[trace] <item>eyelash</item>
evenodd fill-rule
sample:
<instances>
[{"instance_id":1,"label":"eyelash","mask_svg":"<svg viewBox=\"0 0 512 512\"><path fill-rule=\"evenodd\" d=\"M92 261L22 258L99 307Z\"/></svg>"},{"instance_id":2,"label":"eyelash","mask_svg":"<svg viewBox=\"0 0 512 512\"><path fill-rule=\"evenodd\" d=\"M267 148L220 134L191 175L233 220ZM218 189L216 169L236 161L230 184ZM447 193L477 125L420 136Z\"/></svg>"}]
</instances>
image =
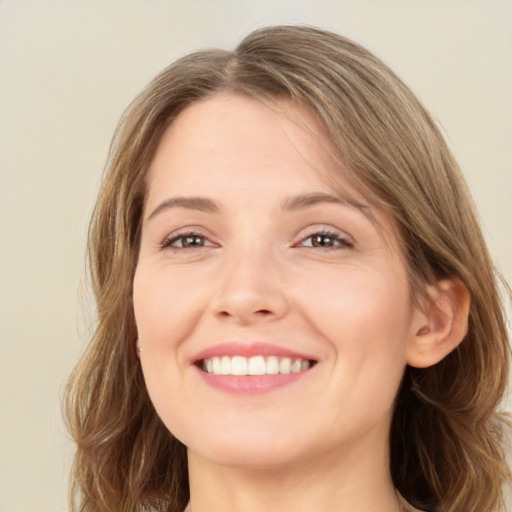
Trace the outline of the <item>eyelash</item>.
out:
<instances>
[{"instance_id":1,"label":"eyelash","mask_svg":"<svg viewBox=\"0 0 512 512\"><path fill-rule=\"evenodd\" d=\"M351 238L347 235L343 235L336 231L327 230L326 228L322 230L316 231L310 234L306 237L302 239L298 246L302 245L305 241L314 237L323 237L330 238L334 242L339 244L335 246L329 246L325 247L317 246L316 247L326 250L333 250L347 248L349 249L354 247L354 243ZM315 248L315 246L311 245L305 247L311 248Z\"/></svg>"},{"instance_id":2,"label":"eyelash","mask_svg":"<svg viewBox=\"0 0 512 512\"><path fill-rule=\"evenodd\" d=\"M333 250L347 248L349 249L354 247L354 243L350 237L341 235L339 232L327 230L323 230L315 231L304 238L297 244L293 247L299 247L318 248L326 250ZM184 231L172 235L164 240L160 245L161 249L170 249L176 251L186 250L205 247L204 242L208 240L204 234L194 231ZM315 237L327 237L339 245L326 247L318 246L310 245L306 246L302 245L307 240L311 239ZM203 244L195 247L178 247L173 245L181 239L189 238L193 238L195 237L200 238L203 242Z\"/></svg>"},{"instance_id":3,"label":"eyelash","mask_svg":"<svg viewBox=\"0 0 512 512\"><path fill-rule=\"evenodd\" d=\"M181 239L197 237L202 239L207 240L206 236L201 233L193 231L183 231L185 232L180 232L172 235L164 240L160 245L162 249L169 249L178 251L181 250L186 250L194 247L177 247L172 245ZM197 247L203 247L202 245Z\"/></svg>"}]
</instances>

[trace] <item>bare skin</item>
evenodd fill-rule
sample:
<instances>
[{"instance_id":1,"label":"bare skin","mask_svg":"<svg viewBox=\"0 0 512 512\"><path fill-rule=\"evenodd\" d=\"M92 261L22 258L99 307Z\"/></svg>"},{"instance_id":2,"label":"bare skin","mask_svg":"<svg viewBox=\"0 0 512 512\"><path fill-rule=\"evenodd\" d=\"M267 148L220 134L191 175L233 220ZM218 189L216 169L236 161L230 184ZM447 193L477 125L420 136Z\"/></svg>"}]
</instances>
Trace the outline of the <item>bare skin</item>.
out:
<instances>
[{"instance_id":1,"label":"bare skin","mask_svg":"<svg viewBox=\"0 0 512 512\"><path fill-rule=\"evenodd\" d=\"M250 98L224 94L186 108L164 134L150 168L139 259L134 280L134 305L145 380L155 408L169 430L188 447L192 512L400 512L408 510L395 491L389 469L389 432L395 398L406 364L433 365L453 347L449 339L439 348L434 334L445 325L439 321L429 330L430 315L413 304L397 232L391 218L381 211L371 211L376 223L365 213L371 206L350 187L322 142L285 116ZM198 353L235 343L249 347L256 342L302 354L312 365L281 387L271 383L264 392L233 390L229 386L253 377L233 378L207 374L207 357L200 360ZM322 128L308 109L283 101L283 106L321 138ZM339 174L340 189L334 189L324 178L330 171ZM227 381L225 389L210 384Z\"/></svg>"}]
</instances>

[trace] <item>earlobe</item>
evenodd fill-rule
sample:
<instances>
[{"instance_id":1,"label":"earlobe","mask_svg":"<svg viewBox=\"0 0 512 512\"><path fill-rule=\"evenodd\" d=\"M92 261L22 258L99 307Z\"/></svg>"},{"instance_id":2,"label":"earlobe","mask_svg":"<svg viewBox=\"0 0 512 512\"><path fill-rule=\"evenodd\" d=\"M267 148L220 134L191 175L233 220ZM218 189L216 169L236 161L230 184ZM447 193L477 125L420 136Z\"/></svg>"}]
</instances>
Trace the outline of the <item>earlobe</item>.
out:
<instances>
[{"instance_id":1,"label":"earlobe","mask_svg":"<svg viewBox=\"0 0 512 512\"><path fill-rule=\"evenodd\" d=\"M467 333L470 301L470 294L464 283L456 278L440 280L436 285L427 287L428 300L423 310L417 315L417 322L413 330L413 335L409 342L407 353L407 363L412 367L425 368L435 365L459 345Z\"/></svg>"}]
</instances>

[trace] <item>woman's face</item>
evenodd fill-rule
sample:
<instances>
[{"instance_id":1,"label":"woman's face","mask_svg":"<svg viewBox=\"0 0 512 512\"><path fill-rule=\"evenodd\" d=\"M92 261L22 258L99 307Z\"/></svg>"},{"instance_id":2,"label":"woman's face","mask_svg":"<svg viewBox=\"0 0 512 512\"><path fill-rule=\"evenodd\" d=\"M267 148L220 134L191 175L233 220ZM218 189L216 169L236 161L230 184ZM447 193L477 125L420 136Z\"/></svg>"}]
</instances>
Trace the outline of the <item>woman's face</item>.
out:
<instances>
[{"instance_id":1,"label":"woman's face","mask_svg":"<svg viewBox=\"0 0 512 512\"><path fill-rule=\"evenodd\" d=\"M358 197L329 153L327 142L311 135L323 133L315 117L305 108L284 100L280 104L298 123L250 98L234 95L222 95L194 104L180 114L164 135L149 170L139 259L134 280L134 305L144 377L154 406L168 429L197 456L218 464L259 467L284 465L354 450L367 453L386 449L394 399L406 364L406 348L418 329L417 313L410 299L405 266L400 256L399 241L390 219ZM324 177L340 174L335 190Z\"/></svg>"}]
</instances>

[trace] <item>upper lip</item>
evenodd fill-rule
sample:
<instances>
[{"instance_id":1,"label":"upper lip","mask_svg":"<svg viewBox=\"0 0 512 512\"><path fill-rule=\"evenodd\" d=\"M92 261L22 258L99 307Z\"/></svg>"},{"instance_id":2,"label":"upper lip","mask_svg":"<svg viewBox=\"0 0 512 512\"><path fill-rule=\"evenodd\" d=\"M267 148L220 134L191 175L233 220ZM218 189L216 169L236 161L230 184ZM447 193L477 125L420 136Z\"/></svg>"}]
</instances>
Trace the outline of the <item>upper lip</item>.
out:
<instances>
[{"instance_id":1,"label":"upper lip","mask_svg":"<svg viewBox=\"0 0 512 512\"><path fill-rule=\"evenodd\" d=\"M274 356L285 357L315 361L315 358L309 355L288 349L281 346L269 343L256 341L250 342L240 342L234 341L232 342L226 342L214 345L201 351L192 358L193 363L214 357L227 356L242 356L247 358L260 355L265 356Z\"/></svg>"}]
</instances>

